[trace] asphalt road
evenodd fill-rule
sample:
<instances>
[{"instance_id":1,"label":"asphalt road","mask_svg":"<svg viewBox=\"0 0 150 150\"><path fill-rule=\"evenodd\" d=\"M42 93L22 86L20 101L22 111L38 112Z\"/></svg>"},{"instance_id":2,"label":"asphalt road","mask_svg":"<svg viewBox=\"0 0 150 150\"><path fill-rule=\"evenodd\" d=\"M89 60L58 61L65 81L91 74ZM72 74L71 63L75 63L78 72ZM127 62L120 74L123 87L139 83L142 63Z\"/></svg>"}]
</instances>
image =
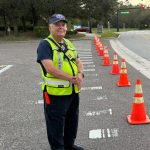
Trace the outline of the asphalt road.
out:
<instances>
[{"instance_id":1,"label":"asphalt road","mask_svg":"<svg viewBox=\"0 0 150 150\"><path fill-rule=\"evenodd\" d=\"M150 61L150 30L142 30L144 31L140 30L142 31L134 31L124 32L120 33L120 36L118 40L124 45L128 48L130 49L137 54L146 59Z\"/></svg>"},{"instance_id":2,"label":"asphalt road","mask_svg":"<svg viewBox=\"0 0 150 150\"><path fill-rule=\"evenodd\" d=\"M84 66L85 78L82 90L80 94L80 109L79 128L76 143L82 146L87 150L148 150L150 146L150 124L144 125L131 125L127 123L127 117L131 112L136 79L140 79L142 81L145 104L147 110L147 114L150 115L150 103L149 98L150 80L129 64L127 63L128 76L132 86L130 87L117 87L116 84L119 79L119 75L110 75L111 66L106 67L102 66L102 57L98 56L92 41L90 40L84 40L80 41L73 41L78 50L80 58L84 61ZM38 43L38 42L1 43L0 48L0 91L0 150L50 150L46 135L45 122L43 112L43 103L40 85L42 81L39 67L36 61L36 50ZM111 63L113 59L113 50L108 40L102 40L103 44L108 46ZM7 68L7 65L13 65ZM121 60L119 56L119 64ZM2 71L5 67L7 69Z\"/></svg>"}]
</instances>

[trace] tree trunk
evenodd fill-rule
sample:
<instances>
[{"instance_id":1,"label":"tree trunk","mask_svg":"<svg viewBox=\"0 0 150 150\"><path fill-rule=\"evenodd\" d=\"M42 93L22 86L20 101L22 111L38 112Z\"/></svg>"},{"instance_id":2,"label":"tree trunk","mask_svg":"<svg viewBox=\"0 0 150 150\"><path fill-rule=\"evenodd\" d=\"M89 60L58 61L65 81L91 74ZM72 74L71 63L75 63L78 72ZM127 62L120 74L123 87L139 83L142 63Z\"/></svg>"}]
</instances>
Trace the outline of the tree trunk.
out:
<instances>
[{"instance_id":1,"label":"tree trunk","mask_svg":"<svg viewBox=\"0 0 150 150\"><path fill-rule=\"evenodd\" d=\"M23 31L26 31L26 21L24 15L21 19L23 27Z\"/></svg>"},{"instance_id":2,"label":"tree trunk","mask_svg":"<svg viewBox=\"0 0 150 150\"><path fill-rule=\"evenodd\" d=\"M13 21L14 29L14 35L17 36L18 36L18 23L17 25L18 19L16 18L13 19L14 23Z\"/></svg>"},{"instance_id":3,"label":"tree trunk","mask_svg":"<svg viewBox=\"0 0 150 150\"><path fill-rule=\"evenodd\" d=\"M5 35L7 35L7 25L5 13L3 13L4 26L5 30Z\"/></svg>"},{"instance_id":4,"label":"tree trunk","mask_svg":"<svg viewBox=\"0 0 150 150\"><path fill-rule=\"evenodd\" d=\"M18 36L18 27L16 23L14 26L14 35L17 36Z\"/></svg>"},{"instance_id":5,"label":"tree trunk","mask_svg":"<svg viewBox=\"0 0 150 150\"><path fill-rule=\"evenodd\" d=\"M33 22L33 28L37 25L38 21L38 17L35 9L33 5L31 5L31 10Z\"/></svg>"}]
</instances>

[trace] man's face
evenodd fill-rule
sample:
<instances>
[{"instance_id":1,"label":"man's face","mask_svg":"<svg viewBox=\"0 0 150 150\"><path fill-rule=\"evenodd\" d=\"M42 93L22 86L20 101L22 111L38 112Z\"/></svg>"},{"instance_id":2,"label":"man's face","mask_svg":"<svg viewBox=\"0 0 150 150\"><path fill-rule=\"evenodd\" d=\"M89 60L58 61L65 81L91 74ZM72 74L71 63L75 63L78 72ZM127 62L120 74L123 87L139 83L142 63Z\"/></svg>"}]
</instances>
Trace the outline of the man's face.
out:
<instances>
[{"instance_id":1,"label":"man's face","mask_svg":"<svg viewBox=\"0 0 150 150\"><path fill-rule=\"evenodd\" d=\"M51 24L49 25L49 29L51 34L58 37L64 37L66 33L67 29L67 24L65 22L61 21L58 22L53 24Z\"/></svg>"}]
</instances>

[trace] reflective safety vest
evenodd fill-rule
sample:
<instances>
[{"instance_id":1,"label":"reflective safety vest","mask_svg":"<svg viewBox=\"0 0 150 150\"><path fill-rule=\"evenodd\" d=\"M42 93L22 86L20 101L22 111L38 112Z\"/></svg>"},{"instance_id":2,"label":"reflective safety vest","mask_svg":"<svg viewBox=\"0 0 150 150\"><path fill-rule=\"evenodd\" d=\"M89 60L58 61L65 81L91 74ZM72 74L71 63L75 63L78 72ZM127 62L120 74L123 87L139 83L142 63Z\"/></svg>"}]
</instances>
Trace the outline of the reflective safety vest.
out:
<instances>
[{"instance_id":1,"label":"reflective safety vest","mask_svg":"<svg viewBox=\"0 0 150 150\"><path fill-rule=\"evenodd\" d=\"M56 42L52 36L51 34L48 38L45 39L50 45L52 49L53 55L53 63L55 67L64 72L73 76L76 76L78 73L78 69L76 64L77 52L75 48L71 42L67 39L64 38L64 41L66 45L68 50L67 51L67 56L71 56L72 60L67 59L63 51L60 50L60 45ZM43 92L46 88L46 91L49 93L47 94L59 96L66 95L71 95L74 87L74 89L76 94L80 92L77 86L76 85L72 85L72 83L66 80L61 79L56 77L49 73L44 74L43 68L41 66L43 82L42 84L42 88ZM49 39L50 38L54 41L52 41Z\"/></svg>"}]
</instances>

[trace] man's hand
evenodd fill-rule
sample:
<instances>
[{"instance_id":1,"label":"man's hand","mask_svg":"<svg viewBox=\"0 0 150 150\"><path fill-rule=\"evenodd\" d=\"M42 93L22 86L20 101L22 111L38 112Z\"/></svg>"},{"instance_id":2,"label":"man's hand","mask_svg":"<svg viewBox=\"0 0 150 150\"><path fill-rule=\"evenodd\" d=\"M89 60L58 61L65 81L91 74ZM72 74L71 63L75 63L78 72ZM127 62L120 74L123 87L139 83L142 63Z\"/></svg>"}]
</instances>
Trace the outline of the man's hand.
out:
<instances>
[{"instance_id":1,"label":"man's hand","mask_svg":"<svg viewBox=\"0 0 150 150\"><path fill-rule=\"evenodd\" d=\"M79 90L80 90L83 84L83 77L82 73L79 73L77 76L76 81L76 85L77 85Z\"/></svg>"}]
</instances>

